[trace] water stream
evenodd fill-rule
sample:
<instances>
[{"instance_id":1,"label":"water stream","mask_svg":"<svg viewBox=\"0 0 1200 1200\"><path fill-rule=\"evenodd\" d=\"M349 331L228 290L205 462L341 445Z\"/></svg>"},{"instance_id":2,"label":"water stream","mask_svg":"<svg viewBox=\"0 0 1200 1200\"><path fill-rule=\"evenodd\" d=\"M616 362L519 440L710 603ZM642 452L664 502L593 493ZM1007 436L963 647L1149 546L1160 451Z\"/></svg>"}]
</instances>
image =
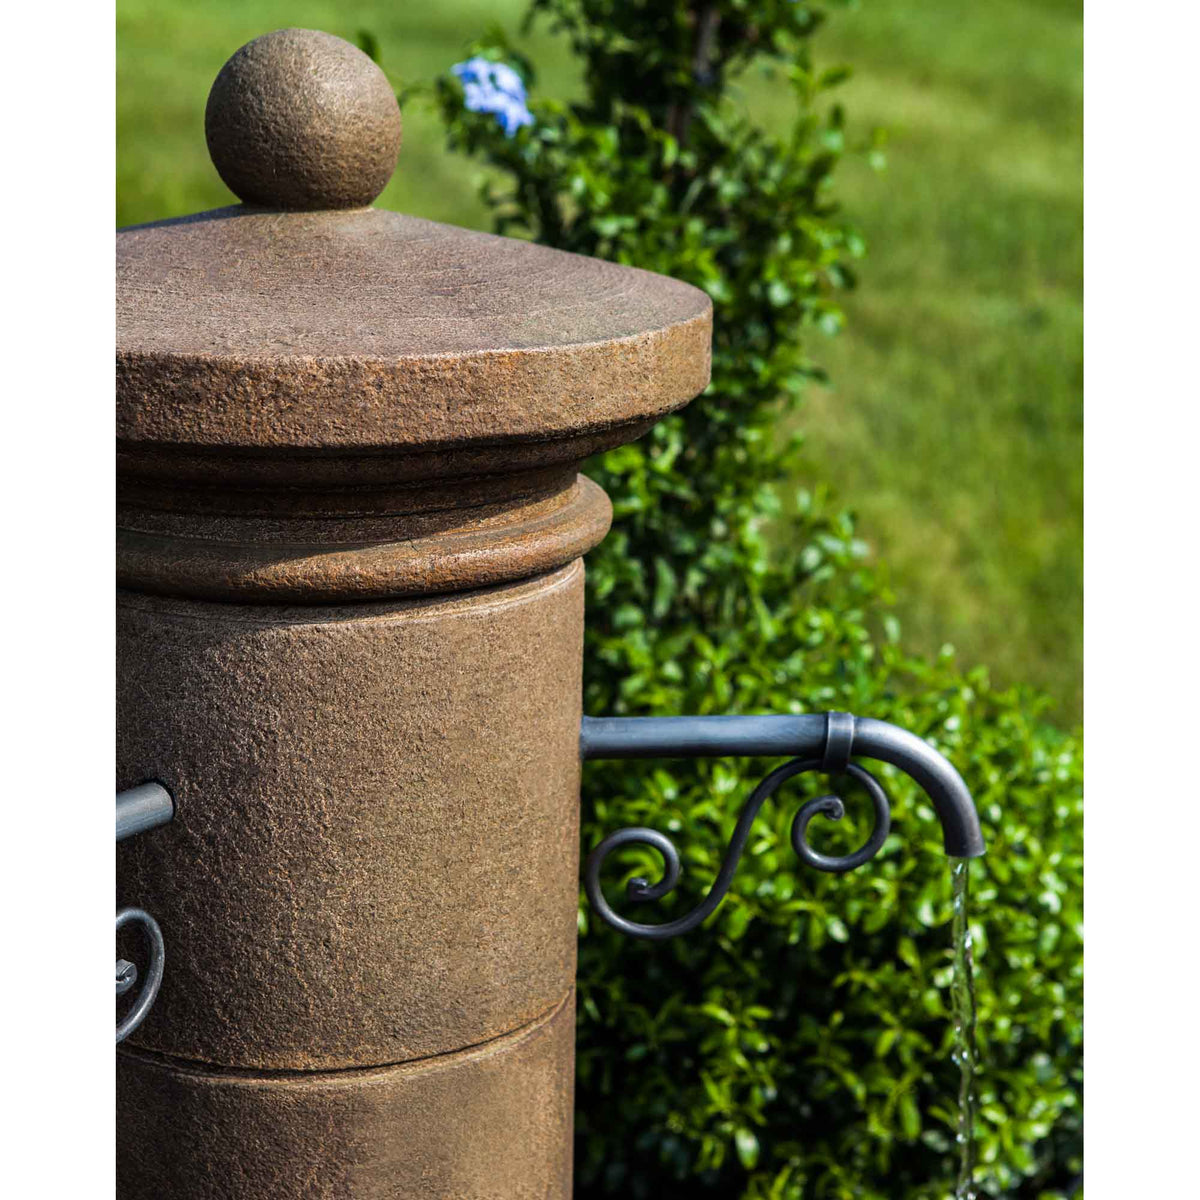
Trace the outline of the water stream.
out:
<instances>
[{"instance_id":1,"label":"water stream","mask_svg":"<svg viewBox=\"0 0 1200 1200\"><path fill-rule=\"evenodd\" d=\"M952 1056L960 1071L958 1118L956 1137L959 1153L959 1167L954 1200L977 1200L974 1179L976 1160L975 1124L977 1104L978 1051L976 1037L976 1010L971 937L968 924L969 860L955 858L952 869L953 889L953 920L952 925L953 957L952 1005L954 1029L954 1047Z\"/></svg>"}]
</instances>

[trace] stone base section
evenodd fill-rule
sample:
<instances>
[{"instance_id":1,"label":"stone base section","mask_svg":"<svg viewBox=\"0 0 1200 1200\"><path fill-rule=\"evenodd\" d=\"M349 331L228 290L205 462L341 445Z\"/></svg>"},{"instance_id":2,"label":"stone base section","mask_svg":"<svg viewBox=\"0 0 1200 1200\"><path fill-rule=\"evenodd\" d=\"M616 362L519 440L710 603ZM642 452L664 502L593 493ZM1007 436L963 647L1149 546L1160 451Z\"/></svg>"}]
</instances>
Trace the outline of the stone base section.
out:
<instances>
[{"instance_id":1,"label":"stone base section","mask_svg":"<svg viewBox=\"0 0 1200 1200\"><path fill-rule=\"evenodd\" d=\"M224 1073L192 1067L137 1051L118 1053L117 1200L497 1200L567 1200L571 1196L574 1014L573 993L549 1015L517 1032L472 1049L393 1067L318 1073Z\"/></svg>"}]
</instances>

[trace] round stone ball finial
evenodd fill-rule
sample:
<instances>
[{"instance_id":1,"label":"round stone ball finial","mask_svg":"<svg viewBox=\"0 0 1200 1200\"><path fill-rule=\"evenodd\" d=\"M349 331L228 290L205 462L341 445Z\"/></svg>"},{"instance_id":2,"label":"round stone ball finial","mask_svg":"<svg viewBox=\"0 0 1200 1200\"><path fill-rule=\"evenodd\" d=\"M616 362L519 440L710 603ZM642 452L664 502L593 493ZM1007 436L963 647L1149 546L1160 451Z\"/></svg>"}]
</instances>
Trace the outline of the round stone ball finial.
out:
<instances>
[{"instance_id":1,"label":"round stone ball finial","mask_svg":"<svg viewBox=\"0 0 1200 1200\"><path fill-rule=\"evenodd\" d=\"M371 58L349 42L320 31L290 28L268 33L242 46L222 67L209 94L205 116L206 138L211 158L224 183L246 204L293 210L321 210L367 207L382 192L395 168L401 142L401 117L396 99L382 71Z\"/></svg>"}]
</instances>

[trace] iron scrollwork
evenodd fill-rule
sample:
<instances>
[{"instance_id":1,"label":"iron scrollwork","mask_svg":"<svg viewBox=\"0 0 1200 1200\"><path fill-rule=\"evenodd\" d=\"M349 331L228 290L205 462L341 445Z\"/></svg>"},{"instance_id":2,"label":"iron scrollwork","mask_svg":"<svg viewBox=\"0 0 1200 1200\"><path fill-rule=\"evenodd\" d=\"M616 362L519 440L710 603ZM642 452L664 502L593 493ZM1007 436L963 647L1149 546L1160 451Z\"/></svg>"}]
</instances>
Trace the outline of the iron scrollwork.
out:
<instances>
[{"instance_id":1,"label":"iron scrollwork","mask_svg":"<svg viewBox=\"0 0 1200 1200\"><path fill-rule=\"evenodd\" d=\"M786 780L810 772L849 776L864 787L874 807L874 823L867 841L853 853L838 856L821 854L806 841L809 824L817 814L837 821L845 815L843 800L830 793L807 801L793 818L789 840L802 862L821 871L842 873L863 865L878 853L891 830L890 802L878 779L850 759L855 752L897 765L925 789L943 823L947 853L957 857L976 857L985 849L971 797L954 768L924 741L897 727L842 712L801 716L584 719L581 744L584 759L758 755L791 751L801 754L773 770L757 785L742 810L717 877L704 899L684 916L656 925L635 922L613 911L599 881L606 860L616 849L632 844L651 846L663 856L663 877L655 884L639 876L627 884L627 898L636 904L658 901L675 889L681 873L679 854L673 842L659 831L642 827L624 828L606 837L589 855L584 870L585 891L601 920L630 937L665 940L694 930L715 911L729 890L760 808Z\"/></svg>"},{"instance_id":2,"label":"iron scrollwork","mask_svg":"<svg viewBox=\"0 0 1200 1200\"><path fill-rule=\"evenodd\" d=\"M116 1044L120 1043L139 1027L154 1004L163 978L165 959L165 947L161 930L152 916L144 910L136 907L126 907L116 913L116 932L131 923L140 924L146 932L150 945L150 965L137 998L125 1017L116 1027ZM124 959L117 959L116 964L116 995L120 997L132 989L138 980L138 971L136 965Z\"/></svg>"}]
</instances>

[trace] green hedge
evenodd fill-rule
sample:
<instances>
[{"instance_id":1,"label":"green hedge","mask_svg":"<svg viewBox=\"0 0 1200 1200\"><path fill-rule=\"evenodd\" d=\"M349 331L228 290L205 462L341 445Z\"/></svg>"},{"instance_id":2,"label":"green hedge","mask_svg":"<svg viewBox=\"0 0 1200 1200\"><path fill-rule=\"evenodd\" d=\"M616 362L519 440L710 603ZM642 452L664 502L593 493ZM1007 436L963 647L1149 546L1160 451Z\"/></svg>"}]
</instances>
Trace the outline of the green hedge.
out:
<instances>
[{"instance_id":1,"label":"green hedge","mask_svg":"<svg viewBox=\"0 0 1200 1200\"><path fill-rule=\"evenodd\" d=\"M828 96L847 72L814 68L809 46L824 17L821 7L784 0L535 0L532 11L565 31L585 68L585 99L571 107L538 95L533 67L493 32L473 50L516 66L529 86L534 123L507 137L492 114L467 111L460 82L448 73L434 87L453 145L492 166L485 192L499 230L670 274L705 288L715 304L713 383L704 396L639 441L588 464L614 501L614 532L590 558L585 707L591 714L745 713L844 709L892 721L925 735L958 765L979 803L990 854L973 866L981 1052L980 1189L996 1197L1070 1195L1081 1169L1081 755L1077 739L1043 723L1037 696L991 688L986 673L906 655L882 582L868 567L852 522L816 483L793 498L785 490L799 472L796 443L781 445L773 431L818 369L808 353L811 332L839 328L838 291L853 284L852 264L865 247L830 197L832 174L843 152L877 153L870 143L849 148L841 108ZM581 912L577 1196L930 1199L953 1191L957 1073L949 1054L950 876L933 811L902 777L881 772L894 800L893 832L879 857L854 874L830 877L798 868L786 836L800 788L763 814L728 901L702 931L665 945L626 941ZM712 880L742 802L766 768L761 762L593 764L584 775L584 849L621 825L648 824L677 837L686 875L666 914L694 904ZM772 70L796 114L788 135L773 138L738 114L729 90L747 66ZM848 820L812 835L842 852L865 834L870 806L850 796ZM657 878L652 851L628 850L621 866Z\"/></svg>"}]
</instances>

